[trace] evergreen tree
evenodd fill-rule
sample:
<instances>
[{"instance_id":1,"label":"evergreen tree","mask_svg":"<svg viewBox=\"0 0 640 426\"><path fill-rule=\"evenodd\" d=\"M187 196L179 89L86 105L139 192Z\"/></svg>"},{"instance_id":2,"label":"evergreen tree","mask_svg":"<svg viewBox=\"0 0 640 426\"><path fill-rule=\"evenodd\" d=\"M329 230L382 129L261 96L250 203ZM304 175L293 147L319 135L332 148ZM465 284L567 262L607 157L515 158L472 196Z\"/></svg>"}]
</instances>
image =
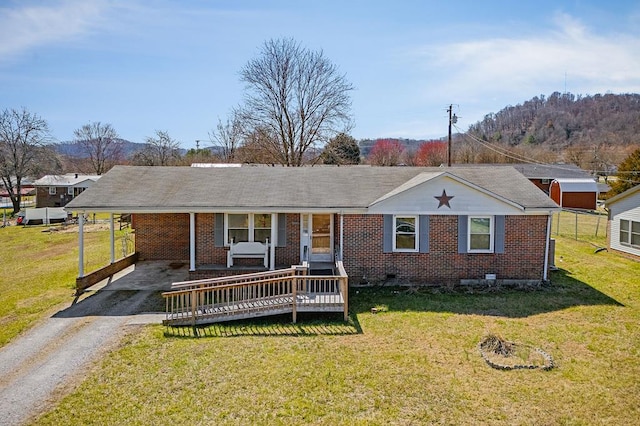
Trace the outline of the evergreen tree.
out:
<instances>
[{"instance_id":1,"label":"evergreen tree","mask_svg":"<svg viewBox=\"0 0 640 426\"><path fill-rule=\"evenodd\" d=\"M635 186L640 184L640 148L632 153L618 166L617 179L611 183L611 191L613 195L621 193Z\"/></svg>"}]
</instances>

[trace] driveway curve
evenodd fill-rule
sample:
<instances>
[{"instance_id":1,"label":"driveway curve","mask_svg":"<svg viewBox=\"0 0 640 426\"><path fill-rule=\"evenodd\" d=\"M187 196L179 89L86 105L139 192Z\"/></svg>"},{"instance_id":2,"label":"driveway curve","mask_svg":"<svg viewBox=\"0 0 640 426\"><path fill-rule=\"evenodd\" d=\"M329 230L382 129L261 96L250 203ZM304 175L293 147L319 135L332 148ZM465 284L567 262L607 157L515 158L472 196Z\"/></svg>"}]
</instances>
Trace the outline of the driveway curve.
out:
<instances>
[{"instance_id":1,"label":"driveway curve","mask_svg":"<svg viewBox=\"0 0 640 426\"><path fill-rule=\"evenodd\" d=\"M165 313L158 312L160 292L169 289L172 282L186 280L188 273L185 266L160 262L141 262L115 275L112 280L106 280L88 290L89 296L50 317L0 350L0 424L9 426L20 425L42 413L64 394L60 390L73 379L81 376L82 369L99 359L109 348L118 343L130 326L137 324L160 323Z\"/></svg>"}]
</instances>

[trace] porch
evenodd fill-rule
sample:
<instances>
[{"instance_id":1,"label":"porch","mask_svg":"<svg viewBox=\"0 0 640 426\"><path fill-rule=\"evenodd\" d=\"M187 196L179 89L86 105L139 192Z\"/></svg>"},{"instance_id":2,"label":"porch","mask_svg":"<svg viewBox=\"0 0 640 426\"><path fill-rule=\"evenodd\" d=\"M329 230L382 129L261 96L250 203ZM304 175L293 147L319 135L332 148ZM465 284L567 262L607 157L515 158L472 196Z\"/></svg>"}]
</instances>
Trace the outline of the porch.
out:
<instances>
[{"instance_id":1,"label":"porch","mask_svg":"<svg viewBox=\"0 0 640 426\"><path fill-rule=\"evenodd\" d=\"M285 269L224 277L172 283L172 291L163 293L166 305L166 317L163 323L170 326L190 326L257 317L291 313L295 324L298 312L343 312L345 321L348 317L348 277L340 261L335 263L335 275L310 275L308 265L295 266Z\"/></svg>"}]
</instances>

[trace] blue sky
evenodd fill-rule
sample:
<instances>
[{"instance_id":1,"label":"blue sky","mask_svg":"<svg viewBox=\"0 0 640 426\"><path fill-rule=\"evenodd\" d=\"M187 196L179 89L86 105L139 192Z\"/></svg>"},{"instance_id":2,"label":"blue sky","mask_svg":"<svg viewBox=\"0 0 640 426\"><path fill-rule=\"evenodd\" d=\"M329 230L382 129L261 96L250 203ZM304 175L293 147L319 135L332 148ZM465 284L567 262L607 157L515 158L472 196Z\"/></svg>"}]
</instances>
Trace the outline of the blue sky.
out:
<instances>
[{"instance_id":1,"label":"blue sky","mask_svg":"<svg viewBox=\"0 0 640 426\"><path fill-rule=\"evenodd\" d=\"M447 105L453 104L462 130L491 113L539 95L566 91L584 95L640 92L640 1L546 1L345 1L274 1L84 0L14 1L0 0L0 109L24 107L48 120L55 141L73 140L73 130L95 120L112 124L121 137L138 143L164 129L185 148L195 147L195 140L208 141L208 133L242 100L243 86L238 73L249 60L256 57L263 42L272 38L291 37L311 50L322 50L356 88L351 95L355 126L351 133L357 139L384 137L435 138L447 135Z\"/></svg>"}]
</instances>

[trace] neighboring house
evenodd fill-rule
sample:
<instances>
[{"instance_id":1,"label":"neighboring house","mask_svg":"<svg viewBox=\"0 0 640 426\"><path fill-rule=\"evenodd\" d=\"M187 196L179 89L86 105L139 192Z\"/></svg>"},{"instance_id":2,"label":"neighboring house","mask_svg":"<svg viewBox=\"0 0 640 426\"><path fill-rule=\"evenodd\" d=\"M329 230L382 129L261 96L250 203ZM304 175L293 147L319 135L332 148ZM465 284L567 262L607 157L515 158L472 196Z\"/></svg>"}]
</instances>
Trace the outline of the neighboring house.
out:
<instances>
[{"instance_id":1,"label":"neighboring house","mask_svg":"<svg viewBox=\"0 0 640 426\"><path fill-rule=\"evenodd\" d=\"M101 177L97 175L85 175L73 173L62 175L47 175L35 181L34 185L36 189L36 207L63 207L70 201L89 187Z\"/></svg>"},{"instance_id":2,"label":"neighboring house","mask_svg":"<svg viewBox=\"0 0 640 426\"><path fill-rule=\"evenodd\" d=\"M554 179L550 188L550 197L559 205L563 208L573 209L596 210L597 206L598 192L598 186L595 180L591 178L574 179L567 178L563 179Z\"/></svg>"},{"instance_id":3,"label":"neighboring house","mask_svg":"<svg viewBox=\"0 0 640 426\"><path fill-rule=\"evenodd\" d=\"M386 282L452 286L473 283L535 284L548 280L551 215L559 210L558 206L512 167L489 168L485 167L443 168L348 166L286 167L248 166L229 168L143 167L116 166L103 176L98 182L67 205L66 210L81 213L132 213L135 232L135 248L140 259L178 261L188 264L191 278L205 278L260 270L273 269L310 262L311 267L325 268L341 259L352 284ZM258 253L257 258L235 260L232 267L227 267L229 245L240 242L251 243L252 250L265 243L268 259Z\"/></svg>"},{"instance_id":4,"label":"neighboring house","mask_svg":"<svg viewBox=\"0 0 640 426\"><path fill-rule=\"evenodd\" d=\"M608 244L608 248L628 254L639 260L640 260L640 185L638 185L605 201L605 206L608 211L608 225L609 231L607 234Z\"/></svg>"}]
</instances>

